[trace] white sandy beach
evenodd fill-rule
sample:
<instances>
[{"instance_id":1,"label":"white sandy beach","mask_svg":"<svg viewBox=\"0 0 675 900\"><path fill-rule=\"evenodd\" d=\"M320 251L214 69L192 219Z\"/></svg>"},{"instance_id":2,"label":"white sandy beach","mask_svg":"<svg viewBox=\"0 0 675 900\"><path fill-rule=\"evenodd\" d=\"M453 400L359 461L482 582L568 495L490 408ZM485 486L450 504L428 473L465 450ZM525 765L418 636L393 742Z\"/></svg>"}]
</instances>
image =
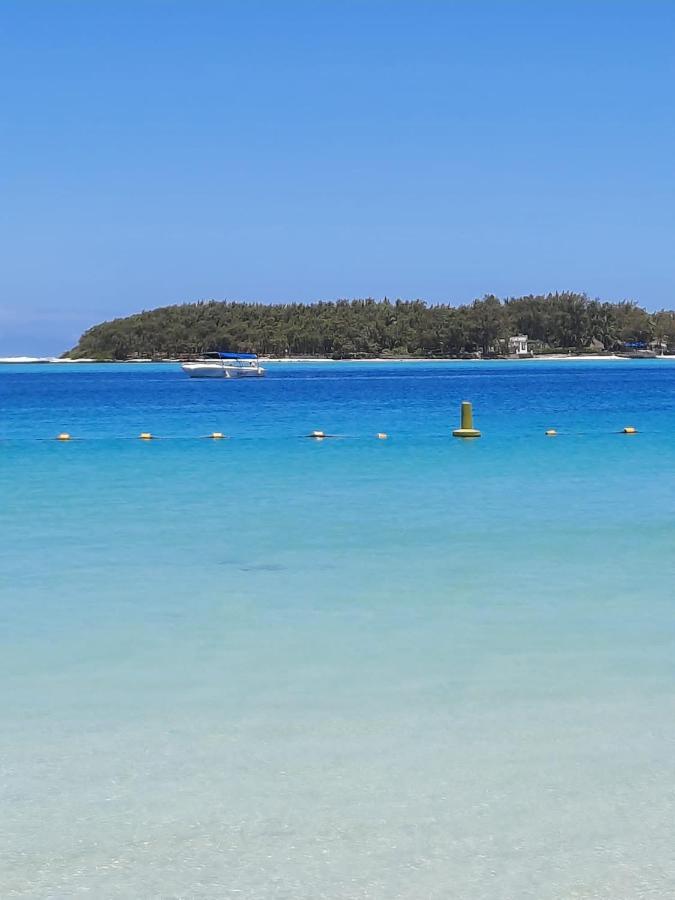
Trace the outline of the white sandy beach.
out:
<instances>
[{"instance_id":1,"label":"white sandy beach","mask_svg":"<svg viewBox=\"0 0 675 900\"><path fill-rule=\"evenodd\" d=\"M575 361L598 362L615 362L626 361L626 358L615 354L603 355L586 354L582 355L556 354L548 354L530 357L514 357L490 359L471 358L467 359L453 357L447 358L401 357L358 359L307 358L275 357L259 357L261 363L280 363L289 364L312 363L323 364L336 363L365 364L418 363L455 363L534 362L538 361L555 362L571 362ZM91 364L96 363L121 364L178 364L182 360L174 359L97 360L92 358L80 358L76 359L52 357L13 356L11 357L0 357L0 365L21 364ZM667 361L675 359L675 355L650 358Z\"/></svg>"}]
</instances>

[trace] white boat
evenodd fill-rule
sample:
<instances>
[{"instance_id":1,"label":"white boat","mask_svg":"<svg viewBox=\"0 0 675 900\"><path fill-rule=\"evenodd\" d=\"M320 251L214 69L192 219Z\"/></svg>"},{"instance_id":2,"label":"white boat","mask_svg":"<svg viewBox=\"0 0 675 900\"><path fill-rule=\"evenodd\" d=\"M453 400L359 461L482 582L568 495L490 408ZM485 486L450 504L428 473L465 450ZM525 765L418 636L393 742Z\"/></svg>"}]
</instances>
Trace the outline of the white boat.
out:
<instances>
[{"instance_id":1,"label":"white boat","mask_svg":"<svg viewBox=\"0 0 675 900\"><path fill-rule=\"evenodd\" d=\"M257 354L222 352L204 353L199 359L185 363L180 367L191 378L226 378L259 377L264 375L265 371L259 364Z\"/></svg>"}]
</instances>

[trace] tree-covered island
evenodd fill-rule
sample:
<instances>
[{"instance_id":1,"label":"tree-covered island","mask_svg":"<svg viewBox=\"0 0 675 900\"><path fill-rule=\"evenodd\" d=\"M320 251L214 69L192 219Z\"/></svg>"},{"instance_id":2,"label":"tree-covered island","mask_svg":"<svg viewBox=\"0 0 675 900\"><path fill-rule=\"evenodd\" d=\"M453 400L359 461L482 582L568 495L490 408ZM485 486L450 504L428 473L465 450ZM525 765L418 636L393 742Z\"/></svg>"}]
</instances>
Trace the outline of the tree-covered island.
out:
<instances>
[{"instance_id":1,"label":"tree-covered island","mask_svg":"<svg viewBox=\"0 0 675 900\"><path fill-rule=\"evenodd\" d=\"M535 353L576 352L609 352L634 344L675 347L675 312L663 310L652 314L630 301L610 303L569 291L504 299L489 295L466 305L428 304L422 301L357 299L330 302L275 304L205 301L162 307L96 325L85 332L67 356L75 358L117 359L182 357L220 349L255 352L265 356L331 357L337 359L387 357L460 357L468 355L503 356L510 354L509 337L527 334L529 350Z\"/></svg>"}]
</instances>

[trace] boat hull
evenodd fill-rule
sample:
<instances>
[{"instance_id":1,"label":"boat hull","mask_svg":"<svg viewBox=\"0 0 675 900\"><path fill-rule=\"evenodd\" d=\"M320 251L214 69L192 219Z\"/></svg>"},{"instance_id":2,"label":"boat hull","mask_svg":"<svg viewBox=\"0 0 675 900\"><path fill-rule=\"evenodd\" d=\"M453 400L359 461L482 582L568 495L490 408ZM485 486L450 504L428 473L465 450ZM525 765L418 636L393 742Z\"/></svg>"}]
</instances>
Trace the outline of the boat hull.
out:
<instances>
[{"instance_id":1,"label":"boat hull","mask_svg":"<svg viewBox=\"0 0 675 900\"><path fill-rule=\"evenodd\" d=\"M265 370L259 366L250 366L240 367L228 365L194 362L183 364L181 368L190 378L242 378L261 377L265 375Z\"/></svg>"}]
</instances>

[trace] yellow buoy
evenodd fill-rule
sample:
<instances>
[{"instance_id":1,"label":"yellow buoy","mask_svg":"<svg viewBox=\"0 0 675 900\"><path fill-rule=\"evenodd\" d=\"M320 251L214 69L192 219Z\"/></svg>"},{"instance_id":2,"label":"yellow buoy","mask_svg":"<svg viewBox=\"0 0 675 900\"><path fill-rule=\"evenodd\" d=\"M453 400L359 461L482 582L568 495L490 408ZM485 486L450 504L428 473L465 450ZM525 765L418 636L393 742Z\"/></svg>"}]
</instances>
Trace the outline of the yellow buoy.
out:
<instances>
[{"instance_id":1,"label":"yellow buoy","mask_svg":"<svg viewBox=\"0 0 675 900\"><path fill-rule=\"evenodd\" d=\"M142 432L139 436L140 439L145 440L151 440L153 439L153 435L151 433L147 432Z\"/></svg>"},{"instance_id":2,"label":"yellow buoy","mask_svg":"<svg viewBox=\"0 0 675 900\"><path fill-rule=\"evenodd\" d=\"M637 429L632 426L628 426L623 429L623 433L626 434L635 434L637 433Z\"/></svg>"},{"instance_id":3,"label":"yellow buoy","mask_svg":"<svg viewBox=\"0 0 675 900\"><path fill-rule=\"evenodd\" d=\"M322 439L326 437L326 434L322 431L313 431L307 436L314 439Z\"/></svg>"},{"instance_id":4,"label":"yellow buoy","mask_svg":"<svg viewBox=\"0 0 675 900\"><path fill-rule=\"evenodd\" d=\"M477 438L481 436L481 432L473 427L472 403L464 400L461 405L461 424L459 429L453 430L453 436L463 438Z\"/></svg>"},{"instance_id":5,"label":"yellow buoy","mask_svg":"<svg viewBox=\"0 0 675 900\"><path fill-rule=\"evenodd\" d=\"M71 440L71 435L68 433L63 432L65 433L59 433L56 438L56 440L61 441L67 441Z\"/></svg>"},{"instance_id":6,"label":"yellow buoy","mask_svg":"<svg viewBox=\"0 0 675 900\"><path fill-rule=\"evenodd\" d=\"M555 436L557 435L557 431L554 429L549 429L545 432L546 436Z\"/></svg>"},{"instance_id":7,"label":"yellow buoy","mask_svg":"<svg viewBox=\"0 0 675 900\"><path fill-rule=\"evenodd\" d=\"M384 440L388 439L388 435L389 434L380 432L376 434L376 438L380 440Z\"/></svg>"},{"instance_id":8,"label":"yellow buoy","mask_svg":"<svg viewBox=\"0 0 675 900\"><path fill-rule=\"evenodd\" d=\"M224 439L224 434L220 432L213 432L210 436L211 439L217 440Z\"/></svg>"}]
</instances>

